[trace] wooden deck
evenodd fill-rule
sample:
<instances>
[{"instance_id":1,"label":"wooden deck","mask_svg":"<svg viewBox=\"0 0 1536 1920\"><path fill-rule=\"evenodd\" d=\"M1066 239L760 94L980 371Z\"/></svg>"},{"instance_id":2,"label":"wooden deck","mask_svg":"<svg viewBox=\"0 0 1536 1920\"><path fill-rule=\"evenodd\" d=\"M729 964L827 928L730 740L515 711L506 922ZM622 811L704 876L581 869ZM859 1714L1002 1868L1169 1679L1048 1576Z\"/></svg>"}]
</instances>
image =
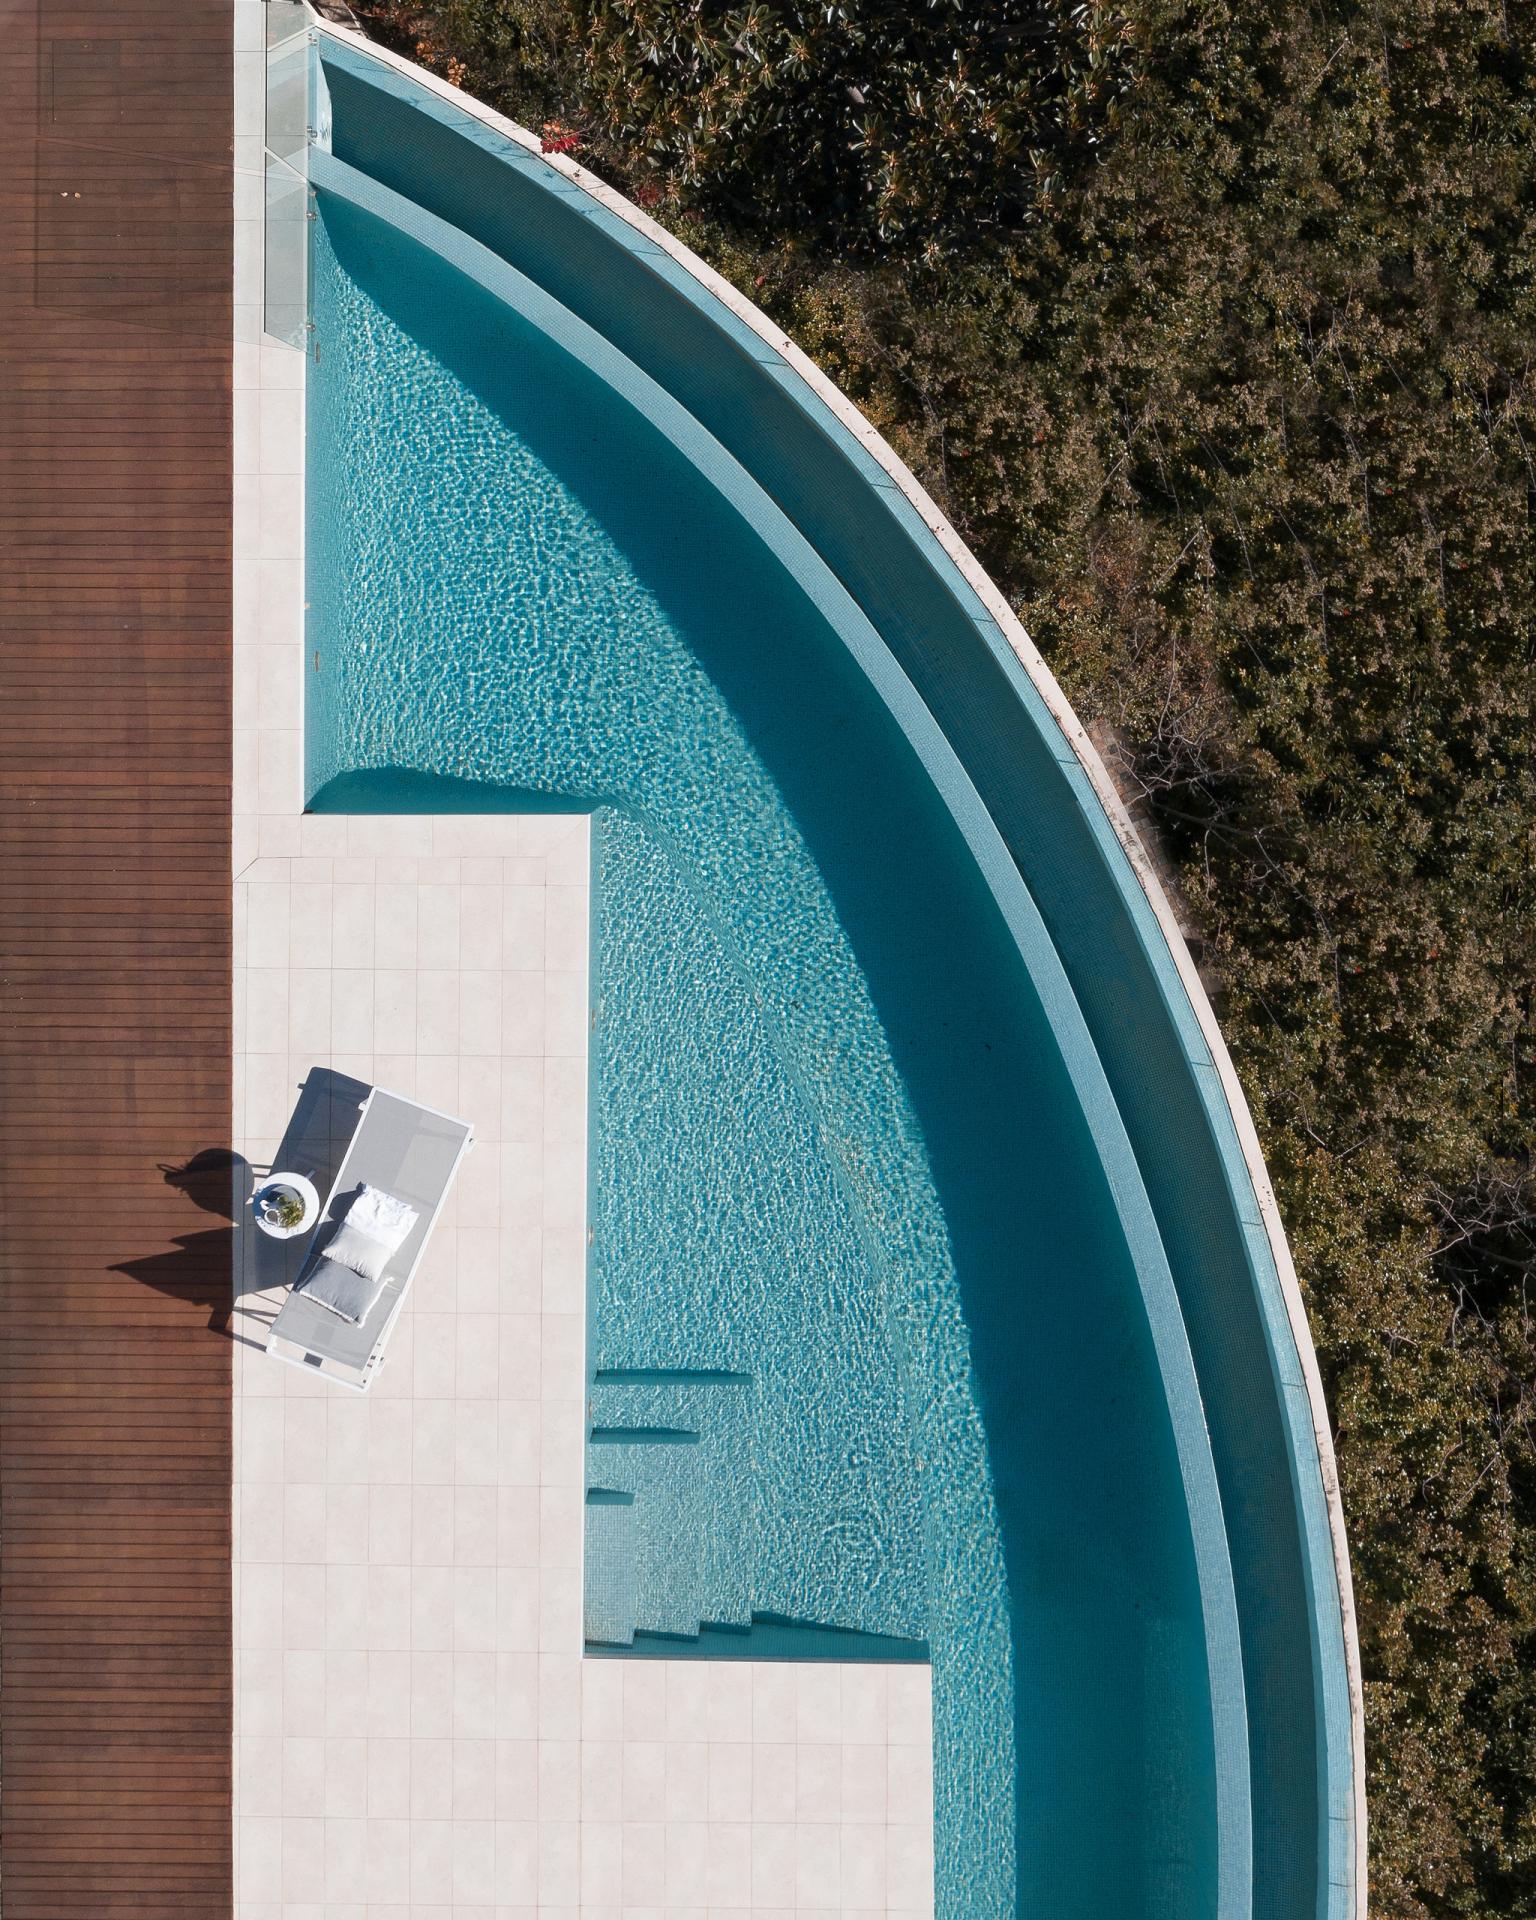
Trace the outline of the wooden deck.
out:
<instances>
[{"instance_id":1,"label":"wooden deck","mask_svg":"<svg viewBox=\"0 0 1536 1920\"><path fill-rule=\"evenodd\" d=\"M230 749L231 17L222 0L24 0L7 10L0 73L0 1304L0 1904L7 1920L174 1920L230 1914L230 1345L222 1330L230 1283L230 1226L161 1171L229 1139Z\"/></svg>"}]
</instances>

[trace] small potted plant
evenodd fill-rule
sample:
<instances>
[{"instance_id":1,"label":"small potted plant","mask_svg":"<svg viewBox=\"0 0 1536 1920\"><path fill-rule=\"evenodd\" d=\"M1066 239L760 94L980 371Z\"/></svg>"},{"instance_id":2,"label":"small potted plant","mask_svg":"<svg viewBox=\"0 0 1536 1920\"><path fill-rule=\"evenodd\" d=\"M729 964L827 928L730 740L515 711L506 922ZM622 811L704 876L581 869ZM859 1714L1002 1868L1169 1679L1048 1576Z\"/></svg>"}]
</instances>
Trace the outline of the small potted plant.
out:
<instances>
[{"instance_id":1,"label":"small potted plant","mask_svg":"<svg viewBox=\"0 0 1536 1920\"><path fill-rule=\"evenodd\" d=\"M268 1224L286 1230L295 1229L301 1224L304 1216L304 1204L300 1195L287 1187L276 1187L266 1190L262 1197L262 1214Z\"/></svg>"}]
</instances>

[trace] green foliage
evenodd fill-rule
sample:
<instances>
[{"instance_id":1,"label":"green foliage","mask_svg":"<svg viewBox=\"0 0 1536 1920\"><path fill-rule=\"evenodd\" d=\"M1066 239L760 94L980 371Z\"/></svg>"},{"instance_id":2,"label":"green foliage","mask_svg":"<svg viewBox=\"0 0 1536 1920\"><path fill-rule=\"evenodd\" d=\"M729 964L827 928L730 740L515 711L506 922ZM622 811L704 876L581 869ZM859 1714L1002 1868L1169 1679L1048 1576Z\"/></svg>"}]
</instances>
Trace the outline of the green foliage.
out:
<instances>
[{"instance_id":1,"label":"green foliage","mask_svg":"<svg viewBox=\"0 0 1536 1920\"><path fill-rule=\"evenodd\" d=\"M278 1186L268 1189L263 1198L263 1210L272 1223L286 1229L297 1228L304 1217L304 1204L300 1196L290 1188Z\"/></svg>"},{"instance_id":2,"label":"green foliage","mask_svg":"<svg viewBox=\"0 0 1536 1920\"><path fill-rule=\"evenodd\" d=\"M490 71L462 22L544 22L549 62L493 83L510 111L563 114L604 170L661 188L659 213L783 323L893 440L1018 607L1168 864L1261 1130L1306 1291L1337 1430L1367 1674L1373 1912L1384 1920L1464 1915L1536 1920L1536 1176L1536 645L1536 411L1529 362L1536 321L1531 0L1377 0L1376 5L1128 0L1118 9L891 9L881 0L730 11L651 0L460 0L427 13L478 88ZM941 105L934 77L964 71L971 92ZM851 85L887 131L866 142ZM994 26L1030 28L999 48Z\"/></svg>"},{"instance_id":3,"label":"green foliage","mask_svg":"<svg viewBox=\"0 0 1536 1920\"><path fill-rule=\"evenodd\" d=\"M506 55L517 39L543 47L582 48L581 73L566 102L593 145L629 179L662 175L702 206L762 231L792 231L864 253L910 247L933 257L962 240L1017 232L1044 193L1113 127L1134 71L1133 33L1124 10L1112 0L673 0L506 0L451 0L433 9L378 4L370 22L429 50L460 48L489 97L514 89Z\"/></svg>"},{"instance_id":4,"label":"green foliage","mask_svg":"<svg viewBox=\"0 0 1536 1920\"><path fill-rule=\"evenodd\" d=\"M416 5L407 0L354 0L354 10L371 36L464 87L501 112L537 128L570 104L578 88L581 64L580 35L575 8L564 0L439 0L433 5Z\"/></svg>"},{"instance_id":5,"label":"green foliage","mask_svg":"<svg viewBox=\"0 0 1536 1920\"><path fill-rule=\"evenodd\" d=\"M798 231L858 249L909 247L930 254L957 239L1016 231L1061 167L1111 126L1132 67L1126 18L1114 5L1074 0L827 0L595 0L585 96L606 140L666 169L704 205L763 229Z\"/></svg>"}]
</instances>

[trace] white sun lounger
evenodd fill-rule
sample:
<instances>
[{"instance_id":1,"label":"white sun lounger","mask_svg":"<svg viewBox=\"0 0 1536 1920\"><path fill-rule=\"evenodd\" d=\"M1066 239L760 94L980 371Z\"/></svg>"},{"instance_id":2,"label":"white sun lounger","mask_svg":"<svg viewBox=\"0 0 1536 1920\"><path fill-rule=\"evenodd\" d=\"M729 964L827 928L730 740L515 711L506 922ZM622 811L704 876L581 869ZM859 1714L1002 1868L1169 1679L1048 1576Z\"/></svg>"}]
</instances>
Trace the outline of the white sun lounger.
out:
<instances>
[{"instance_id":1,"label":"white sun lounger","mask_svg":"<svg viewBox=\"0 0 1536 1920\"><path fill-rule=\"evenodd\" d=\"M360 1120L320 1215L303 1268L269 1331L266 1352L290 1364L319 1372L324 1378L355 1391L366 1392L378 1368L430 1236L474 1133L471 1125L375 1087L362 1104ZM419 1218L389 1263L384 1287L361 1322L354 1325L306 1296L305 1283L350 1203L364 1183L410 1204Z\"/></svg>"}]
</instances>

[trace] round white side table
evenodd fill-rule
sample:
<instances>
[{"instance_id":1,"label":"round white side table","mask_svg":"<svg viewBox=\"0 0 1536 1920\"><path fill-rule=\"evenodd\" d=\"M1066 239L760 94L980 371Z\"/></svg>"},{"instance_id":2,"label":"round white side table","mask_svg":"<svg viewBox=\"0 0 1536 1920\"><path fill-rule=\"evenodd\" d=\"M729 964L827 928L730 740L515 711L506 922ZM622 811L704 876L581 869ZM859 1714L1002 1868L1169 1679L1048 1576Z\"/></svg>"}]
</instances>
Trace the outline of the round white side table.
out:
<instances>
[{"instance_id":1,"label":"round white side table","mask_svg":"<svg viewBox=\"0 0 1536 1920\"><path fill-rule=\"evenodd\" d=\"M277 1239L287 1239L306 1233L315 1225L320 1209L320 1200L316 1189L309 1177L289 1171L274 1171L257 1183L251 1202L258 1228L270 1237ZM265 1216L263 1203L280 1190L286 1190L296 1195L302 1203L303 1211L300 1221L293 1226L283 1226Z\"/></svg>"}]
</instances>

